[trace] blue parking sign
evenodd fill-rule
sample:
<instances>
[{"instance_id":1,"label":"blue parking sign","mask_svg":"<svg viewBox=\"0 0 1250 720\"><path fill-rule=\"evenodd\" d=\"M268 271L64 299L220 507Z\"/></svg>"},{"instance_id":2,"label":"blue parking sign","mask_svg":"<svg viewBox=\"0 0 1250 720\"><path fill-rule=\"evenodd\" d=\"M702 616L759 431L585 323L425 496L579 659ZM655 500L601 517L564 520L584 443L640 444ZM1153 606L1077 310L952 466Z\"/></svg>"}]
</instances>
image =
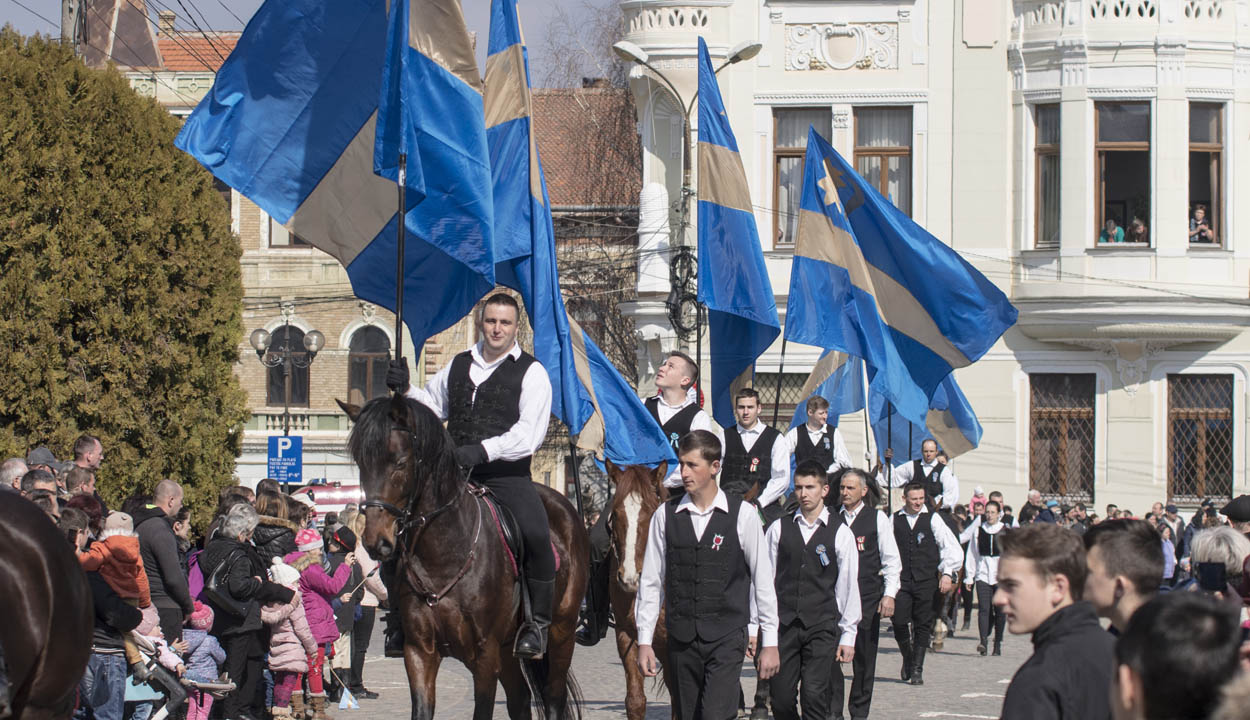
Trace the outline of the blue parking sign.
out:
<instances>
[{"instance_id":1,"label":"blue parking sign","mask_svg":"<svg viewBox=\"0 0 1250 720\"><path fill-rule=\"evenodd\" d=\"M302 483L302 437L296 436L269 436L268 441L268 471L267 476L281 483Z\"/></svg>"}]
</instances>

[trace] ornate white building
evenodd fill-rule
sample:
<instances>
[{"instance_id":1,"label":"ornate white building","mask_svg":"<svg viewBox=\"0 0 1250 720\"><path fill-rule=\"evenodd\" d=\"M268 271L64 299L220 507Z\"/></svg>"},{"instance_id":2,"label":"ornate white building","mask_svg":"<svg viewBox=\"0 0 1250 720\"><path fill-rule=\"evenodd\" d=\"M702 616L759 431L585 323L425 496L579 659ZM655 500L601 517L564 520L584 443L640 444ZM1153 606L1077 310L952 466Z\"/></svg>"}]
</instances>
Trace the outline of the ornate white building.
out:
<instances>
[{"instance_id":1,"label":"ornate white building","mask_svg":"<svg viewBox=\"0 0 1250 720\"><path fill-rule=\"evenodd\" d=\"M980 362L955 374L986 429L980 448L954 461L965 502L976 485L1003 490L1017 507L1030 486L1054 497L1127 507L1140 516L1155 499L1193 505L1200 496L1227 497L1247 492L1247 380L1250 369L1250 156L1250 77L1250 0L624 0L628 40L646 52L651 70L636 64L631 75L645 153L642 245L693 244L693 200L683 215L683 116L695 92L695 38L704 36L717 63L742 41L763 43L758 57L726 67L718 77L748 176L760 232L783 322L806 128L813 124L889 198L999 285L1020 310L1020 320ZM652 259L640 276L636 313L643 359L653 363L662 351L690 343L676 336L666 305L671 290L668 267ZM783 419L818 351L789 345L782 379ZM756 386L770 399L780 364L780 340L759 363ZM841 423L853 451L863 448L863 418L847 416ZM662 228L666 197L670 232Z\"/></svg>"}]
</instances>

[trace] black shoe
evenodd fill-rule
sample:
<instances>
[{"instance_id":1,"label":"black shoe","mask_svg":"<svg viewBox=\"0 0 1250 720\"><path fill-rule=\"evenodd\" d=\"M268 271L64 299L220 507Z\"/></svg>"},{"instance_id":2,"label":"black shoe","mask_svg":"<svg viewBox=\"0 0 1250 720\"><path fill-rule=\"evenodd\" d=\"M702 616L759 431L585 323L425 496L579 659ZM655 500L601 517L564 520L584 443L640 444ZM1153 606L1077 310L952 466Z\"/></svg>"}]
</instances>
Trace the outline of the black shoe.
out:
<instances>
[{"instance_id":1,"label":"black shoe","mask_svg":"<svg viewBox=\"0 0 1250 720\"><path fill-rule=\"evenodd\" d=\"M380 695L362 686L358 686L353 688L349 688L349 690L356 699L377 699Z\"/></svg>"},{"instance_id":2,"label":"black shoe","mask_svg":"<svg viewBox=\"0 0 1250 720\"><path fill-rule=\"evenodd\" d=\"M910 660L905 659L900 674L901 679L905 682L909 681L911 679L912 671Z\"/></svg>"},{"instance_id":3,"label":"black shoe","mask_svg":"<svg viewBox=\"0 0 1250 720\"><path fill-rule=\"evenodd\" d=\"M514 653L517 657L527 659L539 659L545 654L554 596L554 580L542 581L530 580L526 582L529 599L530 616L518 631L514 647Z\"/></svg>"},{"instance_id":4,"label":"black shoe","mask_svg":"<svg viewBox=\"0 0 1250 720\"><path fill-rule=\"evenodd\" d=\"M961 631L968 631L970 628L970 619L965 618L962 624Z\"/></svg>"},{"instance_id":5,"label":"black shoe","mask_svg":"<svg viewBox=\"0 0 1250 720\"><path fill-rule=\"evenodd\" d=\"M769 713L766 707L756 707L751 711L750 720L769 720Z\"/></svg>"},{"instance_id":6,"label":"black shoe","mask_svg":"<svg viewBox=\"0 0 1250 720\"><path fill-rule=\"evenodd\" d=\"M995 640L993 646L992 655L997 656L1001 656L1001 640Z\"/></svg>"},{"instance_id":7,"label":"black shoe","mask_svg":"<svg viewBox=\"0 0 1250 720\"><path fill-rule=\"evenodd\" d=\"M383 617L384 627L384 657L391 658L404 658L404 640L401 621L397 611L390 611Z\"/></svg>"},{"instance_id":8,"label":"black shoe","mask_svg":"<svg viewBox=\"0 0 1250 720\"><path fill-rule=\"evenodd\" d=\"M980 656L986 656L987 652L986 640L981 640L976 648Z\"/></svg>"},{"instance_id":9,"label":"black shoe","mask_svg":"<svg viewBox=\"0 0 1250 720\"><path fill-rule=\"evenodd\" d=\"M925 655L925 649L919 646L915 651L912 669L909 683L913 685L923 685L923 667Z\"/></svg>"}]
</instances>

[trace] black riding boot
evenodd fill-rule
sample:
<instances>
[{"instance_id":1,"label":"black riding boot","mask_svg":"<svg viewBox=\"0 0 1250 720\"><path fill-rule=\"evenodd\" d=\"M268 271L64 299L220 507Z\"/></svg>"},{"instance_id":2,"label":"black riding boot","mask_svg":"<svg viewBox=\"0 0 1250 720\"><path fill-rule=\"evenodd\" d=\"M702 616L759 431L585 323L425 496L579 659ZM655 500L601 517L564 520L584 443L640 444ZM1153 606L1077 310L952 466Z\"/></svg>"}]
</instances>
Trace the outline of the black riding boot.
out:
<instances>
[{"instance_id":1,"label":"black riding boot","mask_svg":"<svg viewBox=\"0 0 1250 720\"><path fill-rule=\"evenodd\" d=\"M597 562L592 559L590 567L586 595L580 613L578 629L576 633L576 643L585 646L594 646L606 636L609 625L610 604L609 599L609 564L607 560Z\"/></svg>"},{"instance_id":2,"label":"black riding boot","mask_svg":"<svg viewBox=\"0 0 1250 720\"><path fill-rule=\"evenodd\" d=\"M911 674L909 681L911 685L923 685L923 667L926 650L924 646L917 646L914 653L914 657Z\"/></svg>"},{"instance_id":3,"label":"black riding boot","mask_svg":"<svg viewBox=\"0 0 1250 720\"><path fill-rule=\"evenodd\" d=\"M548 629L551 623L555 580L541 581L530 580L526 582L529 600L529 617L518 631L514 648L514 652L517 657L527 659L539 659L545 654L548 636Z\"/></svg>"},{"instance_id":4,"label":"black riding boot","mask_svg":"<svg viewBox=\"0 0 1250 720\"><path fill-rule=\"evenodd\" d=\"M903 681L909 681L911 677L913 666L913 662L914 652L911 644L900 646L900 653L902 660L902 666L900 676Z\"/></svg>"}]
</instances>

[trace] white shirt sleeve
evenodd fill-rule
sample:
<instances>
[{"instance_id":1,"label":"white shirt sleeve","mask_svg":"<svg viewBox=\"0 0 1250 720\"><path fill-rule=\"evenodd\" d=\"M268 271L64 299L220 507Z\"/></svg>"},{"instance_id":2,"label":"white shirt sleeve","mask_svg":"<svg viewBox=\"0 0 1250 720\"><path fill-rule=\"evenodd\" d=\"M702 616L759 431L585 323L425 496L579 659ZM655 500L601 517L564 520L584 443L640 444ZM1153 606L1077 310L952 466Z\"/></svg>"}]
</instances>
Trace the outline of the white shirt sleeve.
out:
<instances>
[{"instance_id":1,"label":"white shirt sleeve","mask_svg":"<svg viewBox=\"0 0 1250 720\"><path fill-rule=\"evenodd\" d=\"M645 552L636 599L635 616L639 645L651 645L660 611L664 604L664 591L666 571L666 514L665 509L662 504L652 516L648 532L648 542Z\"/></svg>"},{"instance_id":2,"label":"white shirt sleeve","mask_svg":"<svg viewBox=\"0 0 1250 720\"><path fill-rule=\"evenodd\" d=\"M959 501L959 487L958 480L948 463L943 470L941 477L943 488L942 502L944 507L952 510Z\"/></svg>"},{"instance_id":3,"label":"white shirt sleeve","mask_svg":"<svg viewBox=\"0 0 1250 720\"><path fill-rule=\"evenodd\" d=\"M448 363L431 378L427 382L423 389L410 384L404 396L418 401L427 407L437 415L441 421L446 421L448 417L447 398L448 379L452 363Z\"/></svg>"},{"instance_id":4,"label":"white shirt sleeve","mask_svg":"<svg viewBox=\"0 0 1250 720\"><path fill-rule=\"evenodd\" d=\"M854 466L849 453L839 429L834 428L833 436L834 446L834 452L833 463L828 471L833 472L840 468L853 468Z\"/></svg>"},{"instance_id":5,"label":"white shirt sleeve","mask_svg":"<svg viewBox=\"0 0 1250 720\"><path fill-rule=\"evenodd\" d=\"M913 464L909 462L891 468L891 474L889 487L894 488L902 487L912 480L913 470ZM880 487L885 488L886 484L884 473L884 468L878 470L877 477L877 482Z\"/></svg>"},{"instance_id":6,"label":"white shirt sleeve","mask_svg":"<svg viewBox=\"0 0 1250 720\"><path fill-rule=\"evenodd\" d=\"M713 433L720 442L723 457L725 444L723 428L714 422L706 411L701 410L692 418L690 430L705 430ZM680 470L680 462L673 467L664 482L664 486L676 488L683 486Z\"/></svg>"},{"instance_id":7,"label":"white shirt sleeve","mask_svg":"<svg viewBox=\"0 0 1250 720\"><path fill-rule=\"evenodd\" d=\"M773 568L773 576L771 580L775 591L775 577L777 558L781 528L781 522L773 522L765 533L765 542L768 556ZM748 637L756 637L759 629L758 608L753 591L750 603L751 609L751 620L748 626Z\"/></svg>"},{"instance_id":8,"label":"white shirt sleeve","mask_svg":"<svg viewBox=\"0 0 1250 720\"><path fill-rule=\"evenodd\" d=\"M775 572L767 547L762 525L757 511L751 504L743 503L739 506L737 526L741 547L753 579L752 586L761 635L762 647L776 647L778 639L778 614L775 590ZM639 644L642 644L642 630L639 624Z\"/></svg>"},{"instance_id":9,"label":"white shirt sleeve","mask_svg":"<svg viewBox=\"0 0 1250 720\"><path fill-rule=\"evenodd\" d=\"M839 573L835 588L835 595L840 615L839 626L841 633L839 645L854 647L858 626L863 614L858 582L858 566L859 558L854 537L849 528L844 524L839 526L835 539L835 553L837 560Z\"/></svg>"},{"instance_id":10,"label":"white shirt sleeve","mask_svg":"<svg viewBox=\"0 0 1250 720\"><path fill-rule=\"evenodd\" d=\"M805 426L801 426L792 428L787 431L784 436L789 444L790 453L792 454L797 451L798 432L801 430L805 430Z\"/></svg>"},{"instance_id":11,"label":"white shirt sleeve","mask_svg":"<svg viewBox=\"0 0 1250 720\"><path fill-rule=\"evenodd\" d=\"M962 545L970 542L976 531L981 526L981 517L977 516L973 520L961 533L958 539L960 544Z\"/></svg>"},{"instance_id":12,"label":"white shirt sleeve","mask_svg":"<svg viewBox=\"0 0 1250 720\"><path fill-rule=\"evenodd\" d=\"M884 596L894 598L897 594L900 587L902 566L901 557L894 534L893 521L883 512L879 510L873 510L877 515L878 545L880 550L882 563L882 574L884 578Z\"/></svg>"},{"instance_id":13,"label":"white shirt sleeve","mask_svg":"<svg viewBox=\"0 0 1250 720\"><path fill-rule=\"evenodd\" d=\"M965 554L963 567L964 569L964 580L965 584L971 583L977 579L978 569L980 561L979 549L976 542L969 542L967 550Z\"/></svg>"},{"instance_id":14,"label":"white shirt sleeve","mask_svg":"<svg viewBox=\"0 0 1250 720\"><path fill-rule=\"evenodd\" d=\"M501 435L484 439L481 443L490 461L499 460L510 461L532 456L544 440L550 418L552 401L552 389L547 372L540 363L535 362L530 365L523 379L520 401L520 417L512 427Z\"/></svg>"},{"instance_id":15,"label":"white shirt sleeve","mask_svg":"<svg viewBox=\"0 0 1250 720\"><path fill-rule=\"evenodd\" d=\"M934 513L930 521L931 530L938 545L941 554L940 571L945 574L956 575L963 562L963 550L955 536L940 516Z\"/></svg>"},{"instance_id":16,"label":"white shirt sleeve","mask_svg":"<svg viewBox=\"0 0 1250 720\"><path fill-rule=\"evenodd\" d=\"M770 479L758 497L759 506L765 507L785 496L790 484L789 474L791 449L785 436L777 438L774 442L771 453L771 468Z\"/></svg>"}]
</instances>

